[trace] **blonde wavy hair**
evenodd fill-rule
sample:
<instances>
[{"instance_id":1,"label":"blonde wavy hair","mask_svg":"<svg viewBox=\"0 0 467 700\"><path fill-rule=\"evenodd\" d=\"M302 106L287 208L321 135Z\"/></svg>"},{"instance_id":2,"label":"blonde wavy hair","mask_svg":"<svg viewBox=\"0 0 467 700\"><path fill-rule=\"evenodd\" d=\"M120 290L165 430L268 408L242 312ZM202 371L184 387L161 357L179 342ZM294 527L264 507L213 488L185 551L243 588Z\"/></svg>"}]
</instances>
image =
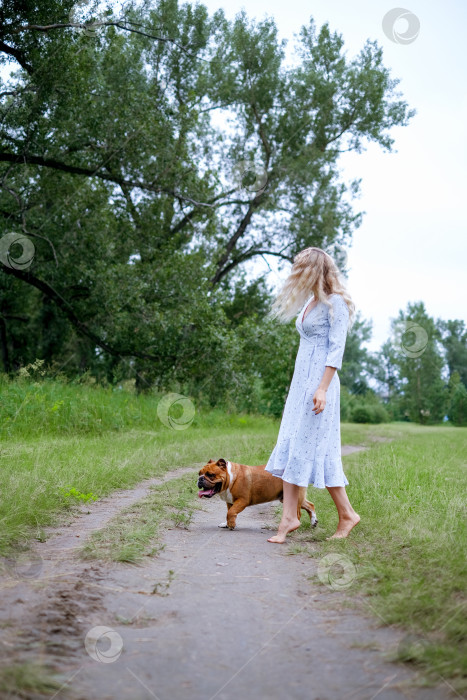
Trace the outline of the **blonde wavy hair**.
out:
<instances>
[{"instance_id":1,"label":"blonde wavy hair","mask_svg":"<svg viewBox=\"0 0 467 700\"><path fill-rule=\"evenodd\" d=\"M355 316L355 306L346 288L340 271L332 257L322 249L314 247L308 247L299 252L294 258L291 272L282 287L273 303L268 315L271 318L275 318L285 323L294 318L313 293L313 298L323 302L329 307L331 319L333 318L333 307L328 298L333 292L342 296L349 310L349 316L348 331L352 327Z\"/></svg>"}]
</instances>

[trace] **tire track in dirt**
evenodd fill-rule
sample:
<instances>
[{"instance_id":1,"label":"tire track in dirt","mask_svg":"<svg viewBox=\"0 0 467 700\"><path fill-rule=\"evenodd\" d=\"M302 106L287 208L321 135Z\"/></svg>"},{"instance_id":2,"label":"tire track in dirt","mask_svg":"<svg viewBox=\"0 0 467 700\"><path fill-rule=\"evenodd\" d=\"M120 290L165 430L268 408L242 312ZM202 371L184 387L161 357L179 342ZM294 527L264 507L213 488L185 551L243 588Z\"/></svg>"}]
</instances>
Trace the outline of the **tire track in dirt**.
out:
<instances>
[{"instance_id":1,"label":"tire track in dirt","mask_svg":"<svg viewBox=\"0 0 467 700\"><path fill-rule=\"evenodd\" d=\"M145 480L132 489L115 491L110 495L90 504L77 507L71 520L57 527L45 528L46 541L34 543L30 550L16 556L4 558L0 586L2 605L0 609L0 644L2 651L2 665L27 662L44 664L54 669L66 667L66 661L82 651L86 618L101 611L107 578L106 567L101 562L83 563L79 557L79 551L87 536L102 528L119 512L146 497L152 488L178 478L188 473L197 474L197 467L183 467L166 473L162 476ZM32 692L31 698L42 697Z\"/></svg>"}]
</instances>

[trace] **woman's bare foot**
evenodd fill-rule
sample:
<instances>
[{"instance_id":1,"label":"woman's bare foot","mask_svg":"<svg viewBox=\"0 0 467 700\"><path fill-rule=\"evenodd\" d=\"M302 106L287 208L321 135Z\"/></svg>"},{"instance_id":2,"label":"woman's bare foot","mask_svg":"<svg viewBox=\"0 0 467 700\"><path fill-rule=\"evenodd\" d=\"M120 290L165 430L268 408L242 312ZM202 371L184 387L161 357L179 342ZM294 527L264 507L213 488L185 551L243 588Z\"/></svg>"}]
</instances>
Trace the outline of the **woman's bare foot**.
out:
<instances>
[{"instance_id":1,"label":"woman's bare foot","mask_svg":"<svg viewBox=\"0 0 467 700\"><path fill-rule=\"evenodd\" d=\"M282 520L279 526L277 535L267 539L268 542L277 543L285 543L287 534L299 528L301 524L299 518L295 518L291 520Z\"/></svg>"},{"instance_id":2,"label":"woman's bare foot","mask_svg":"<svg viewBox=\"0 0 467 700\"><path fill-rule=\"evenodd\" d=\"M326 538L327 540L341 538L346 538L349 534L352 529L360 522L360 516L355 512L351 515L340 518L336 532L333 536Z\"/></svg>"}]
</instances>

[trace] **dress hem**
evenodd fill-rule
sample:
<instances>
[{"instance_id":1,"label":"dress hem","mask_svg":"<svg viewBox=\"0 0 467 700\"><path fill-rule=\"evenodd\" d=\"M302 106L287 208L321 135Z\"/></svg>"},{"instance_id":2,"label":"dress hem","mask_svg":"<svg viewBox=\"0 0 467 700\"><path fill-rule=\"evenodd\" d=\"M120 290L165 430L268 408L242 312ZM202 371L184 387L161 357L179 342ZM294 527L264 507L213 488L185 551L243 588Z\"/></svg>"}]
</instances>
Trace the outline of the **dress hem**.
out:
<instances>
[{"instance_id":1,"label":"dress hem","mask_svg":"<svg viewBox=\"0 0 467 700\"><path fill-rule=\"evenodd\" d=\"M305 487L312 486L315 488L323 489L327 488L342 487L344 488L349 485L349 481L345 478L345 483L337 484L328 484L324 483L324 485L318 485L311 481L306 484L296 484L292 482L287 479L282 478L281 474L277 474L272 472L268 472L274 476L280 478L288 483L301 487Z\"/></svg>"},{"instance_id":2,"label":"dress hem","mask_svg":"<svg viewBox=\"0 0 467 700\"><path fill-rule=\"evenodd\" d=\"M316 488L323 489L327 487L344 487L350 484L343 470L339 445L339 456L322 455L310 460L297 454L294 437L282 440L276 444L265 468L270 474L292 484L302 487L312 485Z\"/></svg>"}]
</instances>

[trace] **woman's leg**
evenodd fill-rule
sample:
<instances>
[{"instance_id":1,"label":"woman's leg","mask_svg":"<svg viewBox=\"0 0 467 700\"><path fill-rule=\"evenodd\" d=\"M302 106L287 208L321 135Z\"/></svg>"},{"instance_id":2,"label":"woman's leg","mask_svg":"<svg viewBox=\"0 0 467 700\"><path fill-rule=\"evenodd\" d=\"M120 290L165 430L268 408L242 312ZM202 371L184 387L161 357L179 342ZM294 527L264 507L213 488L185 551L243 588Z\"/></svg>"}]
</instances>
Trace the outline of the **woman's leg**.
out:
<instances>
[{"instance_id":1,"label":"woman's leg","mask_svg":"<svg viewBox=\"0 0 467 700\"><path fill-rule=\"evenodd\" d=\"M283 481L283 512L281 521L276 535L268 539L267 541L275 543L284 543L286 539L286 535L300 526L300 521L297 517L298 499L300 486Z\"/></svg>"},{"instance_id":2,"label":"woman's leg","mask_svg":"<svg viewBox=\"0 0 467 700\"><path fill-rule=\"evenodd\" d=\"M338 512L339 520L338 526L335 534L331 537L326 539L339 538L346 538L354 526L360 521L360 517L354 510L350 503L346 492L345 487L326 487L328 490L336 506Z\"/></svg>"}]
</instances>

